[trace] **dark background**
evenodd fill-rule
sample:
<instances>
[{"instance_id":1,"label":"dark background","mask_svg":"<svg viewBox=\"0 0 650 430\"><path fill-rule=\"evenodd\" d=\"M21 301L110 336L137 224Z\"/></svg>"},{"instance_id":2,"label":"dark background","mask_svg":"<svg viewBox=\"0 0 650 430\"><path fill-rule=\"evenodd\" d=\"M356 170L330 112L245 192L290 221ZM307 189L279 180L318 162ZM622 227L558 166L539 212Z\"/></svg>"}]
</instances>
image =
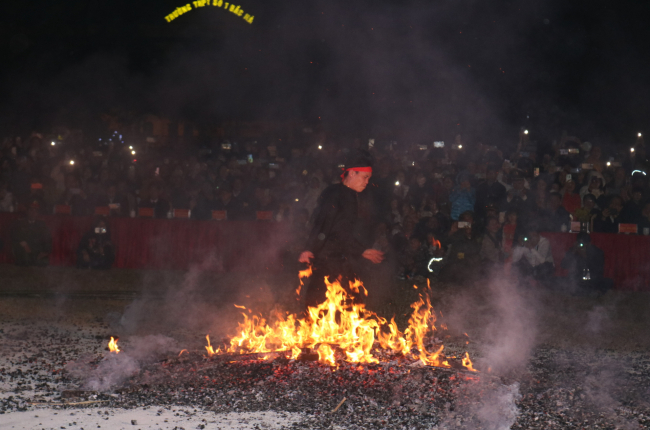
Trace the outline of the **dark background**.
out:
<instances>
[{"instance_id":1,"label":"dark background","mask_svg":"<svg viewBox=\"0 0 650 430\"><path fill-rule=\"evenodd\" d=\"M109 112L127 117L148 112L207 124L228 119L285 121L294 120L349 136L390 135L430 141L458 133L493 144L516 139L518 128L526 126L539 141L555 139L563 129L596 143L629 144L645 126L650 112L648 70L650 2L482 1L275 1L243 0L237 5L255 17L252 25L228 11L212 6L195 9L168 23L163 18L184 2L178 1L50 1L4 1L0 18L0 132L19 133L59 124L86 129L99 126L100 114Z\"/></svg>"}]
</instances>

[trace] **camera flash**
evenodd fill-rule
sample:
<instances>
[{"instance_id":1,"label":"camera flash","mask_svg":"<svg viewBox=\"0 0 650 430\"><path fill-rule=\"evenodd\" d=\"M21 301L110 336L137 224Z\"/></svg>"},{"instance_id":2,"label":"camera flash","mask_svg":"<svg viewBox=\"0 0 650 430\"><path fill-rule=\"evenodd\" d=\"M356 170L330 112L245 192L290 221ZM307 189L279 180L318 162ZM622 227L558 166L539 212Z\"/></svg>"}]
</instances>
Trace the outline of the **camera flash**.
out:
<instances>
[{"instance_id":1,"label":"camera flash","mask_svg":"<svg viewBox=\"0 0 650 430\"><path fill-rule=\"evenodd\" d=\"M530 132L528 130L524 130L524 134L528 134Z\"/></svg>"},{"instance_id":2,"label":"camera flash","mask_svg":"<svg viewBox=\"0 0 650 430\"><path fill-rule=\"evenodd\" d=\"M458 147L458 149L462 149L462 145L459 144Z\"/></svg>"},{"instance_id":3,"label":"camera flash","mask_svg":"<svg viewBox=\"0 0 650 430\"><path fill-rule=\"evenodd\" d=\"M611 162L608 161L606 164L608 167L611 166Z\"/></svg>"},{"instance_id":4,"label":"camera flash","mask_svg":"<svg viewBox=\"0 0 650 430\"><path fill-rule=\"evenodd\" d=\"M399 186L400 184L399 180L398 182L397 180L395 183L395 186Z\"/></svg>"},{"instance_id":5,"label":"camera flash","mask_svg":"<svg viewBox=\"0 0 650 430\"><path fill-rule=\"evenodd\" d=\"M636 150L634 148L630 148L630 152L634 153L633 152Z\"/></svg>"},{"instance_id":6,"label":"camera flash","mask_svg":"<svg viewBox=\"0 0 650 430\"><path fill-rule=\"evenodd\" d=\"M133 149L131 152L132 155L135 155L136 153Z\"/></svg>"},{"instance_id":7,"label":"camera flash","mask_svg":"<svg viewBox=\"0 0 650 430\"><path fill-rule=\"evenodd\" d=\"M129 146L129 149L132 150L133 150L133 146Z\"/></svg>"},{"instance_id":8,"label":"camera flash","mask_svg":"<svg viewBox=\"0 0 650 430\"><path fill-rule=\"evenodd\" d=\"M638 137L642 137L642 133L640 131L638 134Z\"/></svg>"},{"instance_id":9,"label":"camera flash","mask_svg":"<svg viewBox=\"0 0 650 430\"><path fill-rule=\"evenodd\" d=\"M297 198L294 200L297 202L299 202L299 199Z\"/></svg>"},{"instance_id":10,"label":"camera flash","mask_svg":"<svg viewBox=\"0 0 650 430\"><path fill-rule=\"evenodd\" d=\"M51 143L52 146L55 146L55 142L53 140Z\"/></svg>"},{"instance_id":11,"label":"camera flash","mask_svg":"<svg viewBox=\"0 0 650 430\"><path fill-rule=\"evenodd\" d=\"M321 150L322 148L321 144L320 146L319 144L318 149Z\"/></svg>"},{"instance_id":12,"label":"camera flash","mask_svg":"<svg viewBox=\"0 0 650 430\"><path fill-rule=\"evenodd\" d=\"M75 164L74 160L70 160L70 165L74 165Z\"/></svg>"}]
</instances>

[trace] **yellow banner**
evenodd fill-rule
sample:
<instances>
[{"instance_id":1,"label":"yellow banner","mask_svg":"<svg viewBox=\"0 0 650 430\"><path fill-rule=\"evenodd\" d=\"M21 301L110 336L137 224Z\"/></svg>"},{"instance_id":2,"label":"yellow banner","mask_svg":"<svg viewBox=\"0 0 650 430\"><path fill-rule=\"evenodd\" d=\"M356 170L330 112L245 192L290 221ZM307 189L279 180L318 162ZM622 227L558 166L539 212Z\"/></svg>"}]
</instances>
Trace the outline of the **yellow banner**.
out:
<instances>
[{"instance_id":1,"label":"yellow banner","mask_svg":"<svg viewBox=\"0 0 650 430\"><path fill-rule=\"evenodd\" d=\"M194 9L197 9L203 7L216 7L221 8L243 18L247 23L252 24L254 16L244 12L244 10L238 5L221 0L196 0L183 6L178 7L171 13L165 17L166 22L170 22L182 15Z\"/></svg>"}]
</instances>

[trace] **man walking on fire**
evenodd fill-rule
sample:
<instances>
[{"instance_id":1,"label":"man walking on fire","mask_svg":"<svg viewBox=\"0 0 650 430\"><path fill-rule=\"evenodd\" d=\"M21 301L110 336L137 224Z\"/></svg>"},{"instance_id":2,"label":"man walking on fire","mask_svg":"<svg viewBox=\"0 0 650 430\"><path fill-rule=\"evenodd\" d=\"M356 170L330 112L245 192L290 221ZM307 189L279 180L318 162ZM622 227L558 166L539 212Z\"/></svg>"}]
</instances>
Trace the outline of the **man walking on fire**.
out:
<instances>
[{"instance_id":1,"label":"man walking on fire","mask_svg":"<svg viewBox=\"0 0 650 430\"><path fill-rule=\"evenodd\" d=\"M306 245L306 250L301 253L299 259L300 263L312 263L312 274L310 283L306 293L306 306L315 306L325 300L326 286L324 280L327 276L331 282L340 278L341 285L352 295L355 302L361 302L363 298L349 290L349 281L359 278L358 272L363 258L377 265L385 258L383 252L371 248L372 241L369 232L371 231L367 217L361 214L359 194L365 189L372 174L371 156L366 151L360 151L346 164L342 176L342 183L331 185L323 191L319 199L319 204L313 216L313 227Z\"/></svg>"}]
</instances>

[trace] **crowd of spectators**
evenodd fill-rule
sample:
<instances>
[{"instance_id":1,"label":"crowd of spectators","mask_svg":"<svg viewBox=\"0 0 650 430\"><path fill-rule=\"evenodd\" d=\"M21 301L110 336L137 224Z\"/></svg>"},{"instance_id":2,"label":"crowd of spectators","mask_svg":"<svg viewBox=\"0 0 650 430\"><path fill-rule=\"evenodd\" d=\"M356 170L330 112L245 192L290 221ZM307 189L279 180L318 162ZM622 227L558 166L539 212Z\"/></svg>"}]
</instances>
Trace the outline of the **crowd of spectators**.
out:
<instances>
[{"instance_id":1,"label":"crowd of spectators","mask_svg":"<svg viewBox=\"0 0 650 430\"><path fill-rule=\"evenodd\" d=\"M543 279L551 274L555 264L540 231L564 232L575 228L577 222L583 232L618 233L620 224L635 224L639 234L648 234L650 226L650 198L647 177L648 161L642 136L629 146L599 147L565 135L546 147L532 142L524 131L509 150L480 142L464 142L460 136L443 144L356 140L336 142L315 136L310 143L283 142L279 139L266 140L221 141L210 144L179 148L157 148L126 141L116 132L91 145L63 136L47 138L35 133L28 138L5 138L0 153L0 211L11 212L32 208L43 213L54 214L59 206L67 207L72 215L94 215L101 207L109 217L133 217L145 214L158 218L174 217L174 210L183 210L188 218L202 220L260 220L292 223L294 250L298 255L309 231L309 221L324 187L340 181L340 172L347 154L359 148L368 149L374 158L373 178L362 197L361 214L375 221L369 235L374 248L393 254L399 276L465 276L469 266L512 264L526 275ZM90 254L79 251L80 266L88 267ZM85 244L101 242L89 236ZM109 265L110 256L97 267Z\"/></svg>"}]
</instances>

